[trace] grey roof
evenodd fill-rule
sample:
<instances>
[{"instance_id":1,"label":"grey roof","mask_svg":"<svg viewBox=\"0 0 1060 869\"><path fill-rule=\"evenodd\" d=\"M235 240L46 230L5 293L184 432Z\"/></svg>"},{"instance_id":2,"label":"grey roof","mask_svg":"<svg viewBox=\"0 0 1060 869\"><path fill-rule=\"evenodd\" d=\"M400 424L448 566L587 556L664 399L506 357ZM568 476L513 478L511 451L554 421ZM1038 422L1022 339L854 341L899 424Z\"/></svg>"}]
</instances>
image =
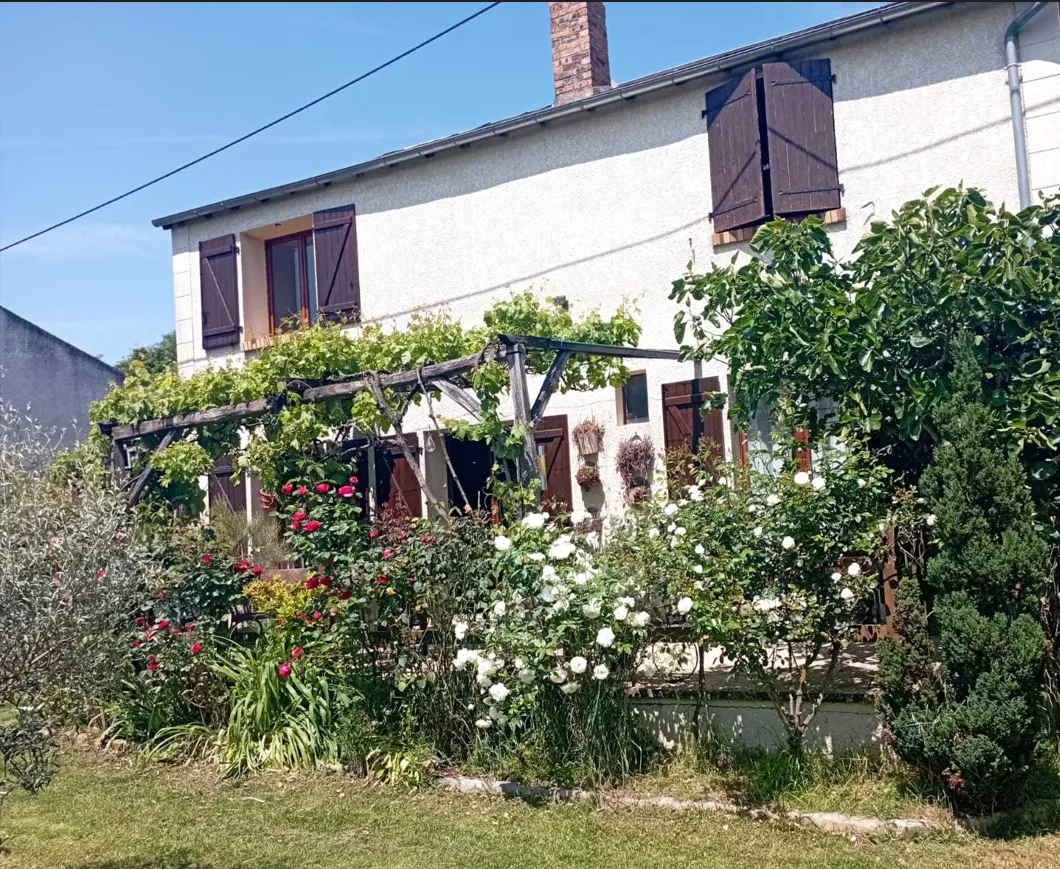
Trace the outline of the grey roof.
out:
<instances>
[{"instance_id":1,"label":"grey roof","mask_svg":"<svg viewBox=\"0 0 1060 869\"><path fill-rule=\"evenodd\" d=\"M374 159L320 175L158 218L152 221L154 226L164 228L221 213L313 191L416 160L434 157L438 153L456 148L467 148L476 142L503 137L520 130L545 127L551 122L564 118L582 117L600 107L628 102L639 96L696 80L737 70L770 58L941 8L962 5L951 2L896 2L779 37L729 51L635 79L584 99L527 112L450 136L386 153Z\"/></svg>"}]
</instances>

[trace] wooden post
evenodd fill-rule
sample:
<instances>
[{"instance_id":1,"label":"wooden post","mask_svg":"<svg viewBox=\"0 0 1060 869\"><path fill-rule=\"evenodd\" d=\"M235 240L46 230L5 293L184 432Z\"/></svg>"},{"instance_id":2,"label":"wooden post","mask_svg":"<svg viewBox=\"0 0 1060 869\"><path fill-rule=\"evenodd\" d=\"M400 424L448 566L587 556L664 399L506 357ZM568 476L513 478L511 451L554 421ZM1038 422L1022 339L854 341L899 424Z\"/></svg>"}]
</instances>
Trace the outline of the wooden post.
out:
<instances>
[{"instance_id":1,"label":"wooden post","mask_svg":"<svg viewBox=\"0 0 1060 869\"><path fill-rule=\"evenodd\" d=\"M520 343L514 343L507 348L507 358L510 374L510 390L513 401L513 415L515 424L525 426L524 447L524 458L521 464L520 480L533 486L539 503L542 490L540 473L538 469L533 431L533 421L531 417L525 362L525 346Z\"/></svg>"},{"instance_id":2,"label":"wooden post","mask_svg":"<svg viewBox=\"0 0 1060 869\"><path fill-rule=\"evenodd\" d=\"M561 350L556 355L544 379L530 412L530 419L536 423L542 416L553 393L559 384L567 363L572 355L571 351Z\"/></svg>"},{"instance_id":3,"label":"wooden post","mask_svg":"<svg viewBox=\"0 0 1060 869\"><path fill-rule=\"evenodd\" d=\"M128 505L130 509L137 504L151 479L157 472L151 462L150 455L143 470L132 486L128 500ZM176 429L170 429L164 436L159 446L155 452L160 452L166 449L173 441L177 433Z\"/></svg>"}]
</instances>

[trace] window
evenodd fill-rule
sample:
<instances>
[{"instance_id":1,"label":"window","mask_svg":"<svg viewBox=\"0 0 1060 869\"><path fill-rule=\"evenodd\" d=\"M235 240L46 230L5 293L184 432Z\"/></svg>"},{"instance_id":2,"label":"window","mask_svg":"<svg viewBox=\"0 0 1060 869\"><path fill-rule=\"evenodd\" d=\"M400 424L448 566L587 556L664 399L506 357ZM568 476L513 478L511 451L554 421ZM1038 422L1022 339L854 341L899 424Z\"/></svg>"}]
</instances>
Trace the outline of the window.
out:
<instances>
[{"instance_id":1,"label":"window","mask_svg":"<svg viewBox=\"0 0 1060 869\"><path fill-rule=\"evenodd\" d=\"M271 331L278 332L314 323L317 317L317 302L313 232L304 232L271 240L266 243L267 277Z\"/></svg>"},{"instance_id":2,"label":"window","mask_svg":"<svg viewBox=\"0 0 1060 869\"><path fill-rule=\"evenodd\" d=\"M754 225L777 216L798 217L840 208L840 187L838 177L830 60L804 60L764 64L706 93L706 116L713 204L711 214L716 232Z\"/></svg>"},{"instance_id":3,"label":"window","mask_svg":"<svg viewBox=\"0 0 1060 869\"><path fill-rule=\"evenodd\" d=\"M623 424L646 422L649 418L647 380L645 372L631 374L622 388L622 406Z\"/></svg>"}]
</instances>

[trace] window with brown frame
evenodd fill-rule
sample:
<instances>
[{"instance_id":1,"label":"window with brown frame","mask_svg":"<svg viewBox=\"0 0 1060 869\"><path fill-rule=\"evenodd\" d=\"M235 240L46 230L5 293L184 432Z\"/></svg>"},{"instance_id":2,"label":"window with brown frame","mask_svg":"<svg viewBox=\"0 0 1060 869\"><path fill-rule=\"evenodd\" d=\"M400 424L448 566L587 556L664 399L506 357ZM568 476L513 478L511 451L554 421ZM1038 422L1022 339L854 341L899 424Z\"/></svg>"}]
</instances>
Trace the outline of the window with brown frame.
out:
<instances>
[{"instance_id":1,"label":"window with brown frame","mask_svg":"<svg viewBox=\"0 0 1060 869\"><path fill-rule=\"evenodd\" d=\"M266 241L266 265L268 292L270 328L273 333L292 330L317 322L317 295L313 231L307 231Z\"/></svg>"}]
</instances>

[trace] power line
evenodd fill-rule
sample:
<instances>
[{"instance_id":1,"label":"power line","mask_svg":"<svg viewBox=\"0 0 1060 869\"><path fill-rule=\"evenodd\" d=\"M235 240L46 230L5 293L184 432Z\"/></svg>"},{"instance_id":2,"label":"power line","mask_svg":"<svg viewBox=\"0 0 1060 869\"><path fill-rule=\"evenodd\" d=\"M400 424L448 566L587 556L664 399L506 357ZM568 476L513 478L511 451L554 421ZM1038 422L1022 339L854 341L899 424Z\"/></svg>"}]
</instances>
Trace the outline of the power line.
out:
<instances>
[{"instance_id":1,"label":"power line","mask_svg":"<svg viewBox=\"0 0 1060 869\"><path fill-rule=\"evenodd\" d=\"M199 157L108 200L0 248L1 253L84 217L171 177L243 142L318 104L381 71L436 41L491 10L501 4L499 0L486 6L436 34L353 79L288 113Z\"/></svg>"}]
</instances>

